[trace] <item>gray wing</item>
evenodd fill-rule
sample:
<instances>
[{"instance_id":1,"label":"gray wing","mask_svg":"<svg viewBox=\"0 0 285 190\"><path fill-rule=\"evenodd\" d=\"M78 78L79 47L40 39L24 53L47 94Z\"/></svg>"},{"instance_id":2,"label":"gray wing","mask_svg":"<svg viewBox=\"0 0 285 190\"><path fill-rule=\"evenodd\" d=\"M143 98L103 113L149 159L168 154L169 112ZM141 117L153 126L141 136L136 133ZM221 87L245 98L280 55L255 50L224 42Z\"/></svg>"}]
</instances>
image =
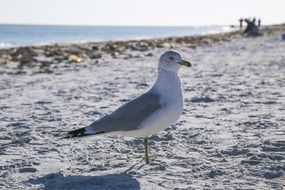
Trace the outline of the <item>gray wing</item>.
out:
<instances>
[{"instance_id":1,"label":"gray wing","mask_svg":"<svg viewBox=\"0 0 285 190\"><path fill-rule=\"evenodd\" d=\"M110 132L119 131L127 131L136 130L141 123L154 112L161 108L160 99L159 95L153 93L150 91L125 104L121 107L116 110L111 114L103 117L93 123L85 129L85 134L94 134Z\"/></svg>"}]
</instances>

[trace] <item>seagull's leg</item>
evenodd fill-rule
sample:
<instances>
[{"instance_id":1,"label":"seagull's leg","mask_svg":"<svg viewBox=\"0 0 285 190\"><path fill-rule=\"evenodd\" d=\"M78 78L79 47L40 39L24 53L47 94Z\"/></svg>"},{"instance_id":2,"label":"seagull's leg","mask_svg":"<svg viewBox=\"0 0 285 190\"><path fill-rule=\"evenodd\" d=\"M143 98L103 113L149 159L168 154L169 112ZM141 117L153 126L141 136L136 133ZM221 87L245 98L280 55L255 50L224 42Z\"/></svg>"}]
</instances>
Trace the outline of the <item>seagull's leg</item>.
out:
<instances>
[{"instance_id":1,"label":"seagull's leg","mask_svg":"<svg viewBox=\"0 0 285 190\"><path fill-rule=\"evenodd\" d=\"M145 137L144 140L145 156L145 160L147 165L149 163L148 152L148 137Z\"/></svg>"}]
</instances>

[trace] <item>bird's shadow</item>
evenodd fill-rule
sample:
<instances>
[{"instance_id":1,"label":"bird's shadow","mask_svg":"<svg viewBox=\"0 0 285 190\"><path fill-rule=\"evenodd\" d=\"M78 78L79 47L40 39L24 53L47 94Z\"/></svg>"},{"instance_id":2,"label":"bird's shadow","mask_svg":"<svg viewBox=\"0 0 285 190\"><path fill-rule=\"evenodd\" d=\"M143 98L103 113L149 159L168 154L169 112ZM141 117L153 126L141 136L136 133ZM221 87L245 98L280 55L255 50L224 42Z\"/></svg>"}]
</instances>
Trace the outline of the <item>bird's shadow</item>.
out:
<instances>
[{"instance_id":1,"label":"bird's shadow","mask_svg":"<svg viewBox=\"0 0 285 190\"><path fill-rule=\"evenodd\" d=\"M39 178L30 179L26 182L30 184L39 185L43 185L43 190L79 190L102 189L132 189L137 190L141 188L139 182L130 175L125 172L122 173L112 174L97 176L72 175L65 176L61 173L51 173Z\"/></svg>"}]
</instances>

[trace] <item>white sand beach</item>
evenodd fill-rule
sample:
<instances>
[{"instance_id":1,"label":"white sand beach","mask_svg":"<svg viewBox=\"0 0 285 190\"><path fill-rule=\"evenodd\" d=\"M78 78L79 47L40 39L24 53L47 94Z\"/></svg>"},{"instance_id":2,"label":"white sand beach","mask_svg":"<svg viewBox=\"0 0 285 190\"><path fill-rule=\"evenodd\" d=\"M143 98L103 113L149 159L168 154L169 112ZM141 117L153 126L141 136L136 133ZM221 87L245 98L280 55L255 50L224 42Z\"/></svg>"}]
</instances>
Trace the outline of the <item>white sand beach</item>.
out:
<instances>
[{"instance_id":1,"label":"white sand beach","mask_svg":"<svg viewBox=\"0 0 285 190\"><path fill-rule=\"evenodd\" d=\"M58 65L55 72L36 74L29 73L16 75L4 73L16 65L1 66L0 87L0 189L40 189L51 190L78 189L82 190L93 189L218 189L285 189L285 41L281 39L281 33L259 37L234 39L196 47L180 46L174 49L181 52L192 63L193 67L180 69L180 73L184 94L184 111L178 122L164 131L150 138L150 164L146 165L144 159L143 139L118 136L97 136L79 139L70 139L59 140L54 134L88 125L103 115L110 113L125 102L143 93L151 87L156 77L157 59L168 47L150 49L143 52L126 50L133 57L107 55L96 61L75 63L70 66Z\"/></svg>"}]
</instances>

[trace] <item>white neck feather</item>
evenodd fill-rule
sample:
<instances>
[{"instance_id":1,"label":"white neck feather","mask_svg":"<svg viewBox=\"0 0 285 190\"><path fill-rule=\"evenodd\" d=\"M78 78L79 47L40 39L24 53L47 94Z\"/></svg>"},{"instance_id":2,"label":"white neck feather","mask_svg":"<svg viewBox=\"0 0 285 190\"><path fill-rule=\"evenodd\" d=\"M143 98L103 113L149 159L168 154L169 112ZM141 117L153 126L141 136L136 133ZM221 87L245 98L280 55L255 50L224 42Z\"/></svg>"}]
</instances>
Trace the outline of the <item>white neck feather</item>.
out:
<instances>
[{"instance_id":1,"label":"white neck feather","mask_svg":"<svg viewBox=\"0 0 285 190\"><path fill-rule=\"evenodd\" d=\"M177 72L173 72L165 70L161 68L159 68L158 71L158 76L153 88L159 93L163 93L165 95L171 95L180 94L182 95L180 78Z\"/></svg>"}]
</instances>

